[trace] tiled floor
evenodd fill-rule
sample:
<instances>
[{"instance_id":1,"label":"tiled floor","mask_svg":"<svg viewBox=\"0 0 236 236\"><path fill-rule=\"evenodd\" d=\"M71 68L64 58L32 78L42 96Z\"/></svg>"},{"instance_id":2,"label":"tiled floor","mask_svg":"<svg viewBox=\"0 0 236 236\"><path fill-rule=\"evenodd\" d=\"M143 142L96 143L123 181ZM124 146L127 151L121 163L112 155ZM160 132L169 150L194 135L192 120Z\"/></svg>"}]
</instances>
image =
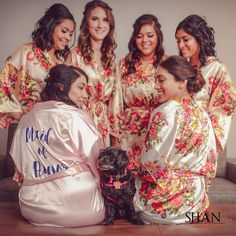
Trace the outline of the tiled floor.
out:
<instances>
[{"instance_id":1,"label":"tiled floor","mask_svg":"<svg viewBox=\"0 0 236 236\"><path fill-rule=\"evenodd\" d=\"M93 226L77 228L67 228L45 227L40 227L34 226L26 222L21 216L19 210L18 203L14 202L6 202L2 201L0 204L0 236L26 236L30 235L34 236L41 235L56 236L79 235L90 235L125 236L132 235L143 236L141 235L156 236L160 235L165 236L192 236L196 235L207 236L212 235L216 236L220 235L225 236L236 236L236 204L223 204L213 205L209 210L208 217L212 212L217 215L220 211L220 222L210 223L205 222L197 224L173 225L151 225L139 226L133 225L122 220L116 221L114 225L110 226L97 225Z\"/></svg>"}]
</instances>

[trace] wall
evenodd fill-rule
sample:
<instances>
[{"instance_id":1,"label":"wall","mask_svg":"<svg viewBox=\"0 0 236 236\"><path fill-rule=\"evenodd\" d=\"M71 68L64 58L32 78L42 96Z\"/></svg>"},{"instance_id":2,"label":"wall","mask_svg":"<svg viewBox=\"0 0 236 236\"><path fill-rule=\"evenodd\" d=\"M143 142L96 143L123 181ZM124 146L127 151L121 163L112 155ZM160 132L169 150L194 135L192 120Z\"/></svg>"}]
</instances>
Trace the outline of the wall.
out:
<instances>
[{"instance_id":1,"label":"wall","mask_svg":"<svg viewBox=\"0 0 236 236\"><path fill-rule=\"evenodd\" d=\"M154 14L158 17L161 24L164 36L164 42L166 49L166 53L169 55L177 54L177 48L174 34L177 24L188 15L193 14L198 14L205 17L210 25L215 29L218 56L225 62L228 67L235 86L236 84L236 67L234 64L234 58L236 54L236 46L235 42L236 32L235 26L236 20L236 13L235 15L236 4L236 0L200 0L196 1L182 0L175 1L169 0L104 0L112 7L116 22L116 30L118 47L116 51L117 57L117 61L127 53L127 45L132 29L132 25L137 17L142 14L149 13ZM52 4L58 2L65 4L71 11L78 23L77 28L77 37L79 32L78 28L82 18L82 14L85 4L89 1L81 0L66 0L62 1L46 0L1 0L0 7L0 27L1 31L0 44L0 67L1 69L5 59L18 47L22 44L31 40L30 36L34 28L34 25L48 7ZM234 118L232 125L230 136L228 141L227 152L228 157L236 157L234 142L236 138L236 118ZM6 131L0 130L0 154L5 153L6 139Z\"/></svg>"}]
</instances>

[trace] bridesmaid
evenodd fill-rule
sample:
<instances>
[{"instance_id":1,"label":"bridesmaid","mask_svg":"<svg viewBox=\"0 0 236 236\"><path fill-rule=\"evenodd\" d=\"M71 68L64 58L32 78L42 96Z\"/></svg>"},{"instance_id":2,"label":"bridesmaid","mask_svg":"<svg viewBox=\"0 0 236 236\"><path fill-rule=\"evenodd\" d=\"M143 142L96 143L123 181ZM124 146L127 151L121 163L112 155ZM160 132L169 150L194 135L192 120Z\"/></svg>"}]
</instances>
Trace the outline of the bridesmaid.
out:
<instances>
[{"instance_id":1,"label":"bridesmaid","mask_svg":"<svg viewBox=\"0 0 236 236\"><path fill-rule=\"evenodd\" d=\"M102 1L95 0L87 3L85 7L84 16L80 28L80 33L77 46L72 53L72 59L74 66L78 67L85 71L89 78L88 89L89 87L89 99L88 110L92 116L95 123L103 139L104 148L110 146L110 125L108 117L108 105L111 98L115 79L115 63L114 61L115 57L114 50L117 46L114 37L115 22L112 10L108 5L108 4Z\"/></svg>"},{"instance_id":2,"label":"bridesmaid","mask_svg":"<svg viewBox=\"0 0 236 236\"><path fill-rule=\"evenodd\" d=\"M32 34L32 42L25 44L15 51L12 56L8 57L2 70L0 77L0 128L7 128L15 120L20 120L23 114L24 114L31 110L40 99L40 93L45 84L44 80L50 68L56 64L61 63L65 63L70 53L68 45L70 43L76 24L74 18L67 7L62 4L54 4L45 12L44 16L39 19Z\"/></svg>"},{"instance_id":3,"label":"bridesmaid","mask_svg":"<svg viewBox=\"0 0 236 236\"><path fill-rule=\"evenodd\" d=\"M208 26L206 21L197 15L191 15L182 20L177 27L175 35L176 37L180 55L188 59L191 63L193 65L199 69L205 78L206 84L201 91L194 96L194 100L204 108L208 113L211 120L216 138L218 153L223 152L228 136L233 113L236 105L236 91L233 85L228 71L224 63L223 63L216 57L214 31L212 27Z\"/></svg>"},{"instance_id":4,"label":"bridesmaid","mask_svg":"<svg viewBox=\"0 0 236 236\"><path fill-rule=\"evenodd\" d=\"M130 169L135 172L138 167L142 146L144 142L147 130L150 114L154 107L157 94L156 90L154 89L155 83L154 75L158 65L165 59L163 44L163 35L161 30L161 26L157 19L154 15L146 14L139 17L135 22L133 26L133 32L128 45L129 51L128 55L119 61L117 72L118 78L112 102L110 119L112 122L114 141L113 143L117 145L117 140L120 140L120 145L122 149L126 150L130 160Z\"/></svg>"},{"instance_id":5,"label":"bridesmaid","mask_svg":"<svg viewBox=\"0 0 236 236\"><path fill-rule=\"evenodd\" d=\"M37 103L32 110L22 117L17 128L10 151L18 172L20 173L22 179L15 179L18 183L22 185L19 192L19 205L22 216L31 223L40 226L76 227L100 223L104 219L105 209L103 200L100 189L100 177L97 168L97 160L102 145L101 138L90 117L85 112L80 109L81 105L87 100L87 95L86 88L88 77L83 71L75 67L62 64L55 66L50 70L46 85L41 94L42 102Z\"/></svg>"},{"instance_id":6,"label":"bridesmaid","mask_svg":"<svg viewBox=\"0 0 236 236\"><path fill-rule=\"evenodd\" d=\"M171 56L159 65L156 75L156 88L158 92L158 100L160 104L153 112L150 119L149 128L141 156L141 164L139 173L139 177L136 182L136 195L134 199L136 210L140 212L142 219L146 222L154 223L173 224L185 223L189 222L187 216L190 212L194 221L198 216L201 220L209 206L208 189L212 181L215 177L217 162L216 143L212 126L208 115L204 109L196 104L192 97L193 95L201 90L205 83L204 79L199 71L195 68L184 58L180 56Z\"/></svg>"}]
</instances>

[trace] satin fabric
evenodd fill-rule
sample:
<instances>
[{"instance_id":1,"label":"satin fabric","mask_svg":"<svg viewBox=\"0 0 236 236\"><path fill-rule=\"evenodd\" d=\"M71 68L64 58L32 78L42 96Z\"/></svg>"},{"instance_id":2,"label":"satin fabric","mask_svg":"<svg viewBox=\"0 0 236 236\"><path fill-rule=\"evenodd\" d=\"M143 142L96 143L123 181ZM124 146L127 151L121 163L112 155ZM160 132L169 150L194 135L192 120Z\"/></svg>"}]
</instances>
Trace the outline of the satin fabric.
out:
<instances>
[{"instance_id":1,"label":"satin fabric","mask_svg":"<svg viewBox=\"0 0 236 236\"><path fill-rule=\"evenodd\" d=\"M194 100L202 107L207 111L212 122L213 127L216 138L217 145L217 149L218 153L223 152L229 135L230 127L234 110L236 106L236 91L234 87L229 73L226 67L218 58L214 57L208 57L207 60L206 65L200 68L202 74L206 82L205 86L194 96Z\"/></svg>"},{"instance_id":2,"label":"satin fabric","mask_svg":"<svg viewBox=\"0 0 236 236\"><path fill-rule=\"evenodd\" d=\"M110 112L112 119L111 123L113 135L114 136L120 139L121 148L126 151L130 160L129 169L136 173L140 162L140 157L142 146L144 142L151 113L156 103L157 92L155 88L155 74L156 68L154 65L155 58L150 62L147 68L143 69L141 61L138 61L135 65L135 72L127 76L122 75L127 71L127 67L125 64L125 60L123 57L120 61L117 67L117 81L116 81L110 108Z\"/></svg>"},{"instance_id":3,"label":"satin fabric","mask_svg":"<svg viewBox=\"0 0 236 236\"><path fill-rule=\"evenodd\" d=\"M19 202L22 215L30 222L37 225L49 226L74 227L96 224L102 221L105 213L103 199L99 188L100 180L96 165L97 158L102 147L102 142L100 136L91 119L85 112L74 107L60 102L48 101L49 102L37 103L33 110L22 117L17 128L10 151L17 169L23 177L23 184L19 192Z\"/></svg>"},{"instance_id":4,"label":"satin fabric","mask_svg":"<svg viewBox=\"0 0 236 236\"><path fill-rule=\"evenodd\" d=\"M92 116L96 126L102 136L104 147L110 147L110 135L111 133L109 116L108 109L109 105L112 95L114 87L115 79L115 70L109 69L100 68L94 57L89 64L86 64L78 48L74 48L72 51L72 62L74 66L78 67L84 71L88 75L89 79L88 83L89 93L89 102L88 111Z\"/></svg>"},{"instance_id":5,"label":"satin fabric","mask_svg":"<svg viewBox=\"0 0 236 236\"><path fill-rule=\"evenodd\" d=\"M44 80L46 77L50 68L55 65L53 60L47 51L43 51L38 48L33 43L29 43L22 46L15 51L6 61L2 69L0 76L0 128L7 128L15 119L8 113L15 112L21 112L26 113L31 110L34 106L40 99L40 94L45 84ZM64 61L61 57L60 63L64 63Z\"/></svg>"},{"instance_id":6,"label":"satin fabric","mask_svg":"<svg viewBox=\"0 0 236 236\"><path fill-rule=\"evenodd\" d=\"M136 183L136 193L134 201L136 210L141 212L140 214L144 221L158 223L184 223L189 220L186 215L187 213L202 216L209 206L208 193L208 188L212 180L215 176L217 156L215 139L213 129L209 118L206 112L189 99L183 99L175 97L173 100L163 104L154 110L151 116L147 136L144 147L141 154L141 168Z\"/></svg>"}]
</instances>

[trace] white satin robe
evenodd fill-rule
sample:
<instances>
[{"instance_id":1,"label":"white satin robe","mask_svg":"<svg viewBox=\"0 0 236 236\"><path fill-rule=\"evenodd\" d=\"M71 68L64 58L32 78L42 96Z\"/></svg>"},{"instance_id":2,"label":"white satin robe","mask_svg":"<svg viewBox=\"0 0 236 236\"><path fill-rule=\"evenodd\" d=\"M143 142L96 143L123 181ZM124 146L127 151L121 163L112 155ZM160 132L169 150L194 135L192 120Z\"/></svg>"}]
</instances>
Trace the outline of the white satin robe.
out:
<instances>
[{"instance_id":1,"label":"white satin robe","mask_svg":"<svg viewBox=\"0 0 236 236\"><path fill-rule=\"evenodd\" d=\"M8 128L15 119L11 116L10 112L20 112L27 113L33 108L36 103L40 101L40 93L45 85L44 79L45 79L49 71L55 64L47 50L43 51L37 47L34 43L29 43L23 45L14 52L6 61L0 73L0 128ZM60 63L65 63L64 59L60 57Z\"/></svg>"},{"instance_id":2,"label":"white satin robe","mask_svg":"<svg viewBox=\"0 0 236 236\"><path fill-rule=\"evenodd\" d=\"M19 202L22 215L30 222L37 225L48 226L75 227L96 224L103 220L105 212L103 199L99 187L100 180L96 165L97 157L102 146L102 142L99 134L92 121L86 113L72 106L67 105L61 102L51 101L46 102L37 103L33 110L22 117L17 128L10 151L17 169L23 176L23 184L19 192Z\"/></svg>"},{"instance_id":3,"label":"white satin robe","mask_svg":"<svg viewBox=\"0 0 236 236\"><path fill-rule=\"evenodd\" d=\"M192 213L195 215L203 216L206 210L209 206L208 189L212 180L215 176L217 163L217 158L216 145L214 133L210 120L206 112L191 100L176 97L171 100L161 105L154 110L150 119L146 140L141 155L141 163L139 175L136 182L136 194L134 200L135 209L140 212L142 219L148 222L169 224L170 223L184 223L188 222L187 214Z\"/></svg>"},{"instance_id":4,"label":"white satin robe","mask_svg":"<svg viewBox=\"0 0 236 236\"><path fill-rule=\"evenodd\" d=\"M231 78L228 70L225 64L221 62L218 58L214 57L208 57L205 66L201 67L201 72L206 82L205 86L197 93L195 94L194 99L195 102L206 110L211 120L216 140L218 154L219 153L223 152L229 135L231 123L233 115L236 105L236 91Z\"/></svg>"},{"instance_id":5,"label":"white satin robe","mask_svg":"<svg viewBox=\"0 0 236 236\"><path fill-rule=\"evenodd\" d=\"M115 75L115 69L110 69L100 68L100 67L93 56L89 64L85 63L84 59L81 54L78 48L74 48L71 53L72 53L72 64L76 67L80 68L87 74L89 78L88 85L88 95L89 105L87 111L91 115L98 130L102 137L104 147L110 147L110 136L111 132L109 114L109 104L113 94L113 91L116 78Z\"/></svg>"}]
</instances>

